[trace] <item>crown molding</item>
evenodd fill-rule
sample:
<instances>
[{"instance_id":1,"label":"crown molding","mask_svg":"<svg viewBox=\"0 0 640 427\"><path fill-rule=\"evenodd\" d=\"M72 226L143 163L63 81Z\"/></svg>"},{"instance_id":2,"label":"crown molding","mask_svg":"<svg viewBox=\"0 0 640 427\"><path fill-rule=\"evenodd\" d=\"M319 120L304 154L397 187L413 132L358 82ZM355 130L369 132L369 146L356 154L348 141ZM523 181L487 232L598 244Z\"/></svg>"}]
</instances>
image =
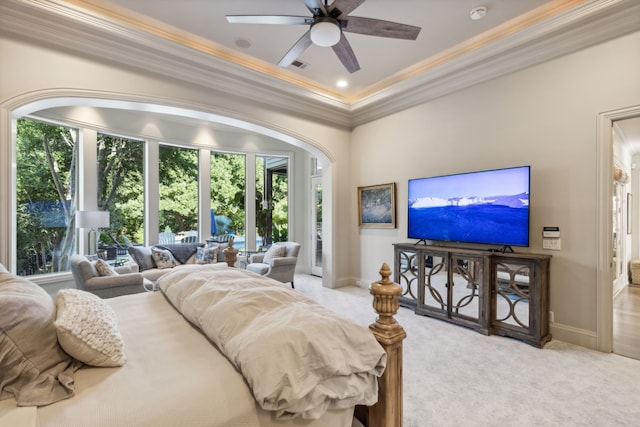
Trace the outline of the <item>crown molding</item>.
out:
<instances>
[{"instance_id":1,"label":"crown molding","mask_svg":"<svg viewBox=\"0 0 640 427\"><path fill-rule=\"evenodd\" d=\"M319 91L301 90L299 86L252 70L242 66L185 46L100 17L61 2L41 0L9 0L0 3L0 34L83 57L165 78L182 81L189 85L196 85L218 93L222 96L246 102L263 104L267 108L350 129L349 104Z\"/></svg>"},{"instance_id":2,"label":"crown molding","mask_svg":"<svg viewBox=\"0 0 640 427\"><path fill-rule=\"evenodd\" d=\"M0 5L0 34L110 64L204 88L229 99L260 104L269 109L349 129L479 83L640 30L640 3L636 0L590 0L494 42L444 62L417 75L350 103L321 90L295 84L217 57L213 55L105 18L59 0L5 0Z\"/></svg>"},{"instance_id":3,"label":"crown molding","mask_svg":"<svg viewBox=\"0 0 640 427\"><path fill-rule=\"evenodd\" d=\"M352 104L352 123L354 127L421 104L471 86L569 54L594 45L640 30L640 2L629 0L616 0L610 1L594 0L581 5L545 21L523 29L513 36L503 38L395 85Z\"/></svg>"}]
</instances>

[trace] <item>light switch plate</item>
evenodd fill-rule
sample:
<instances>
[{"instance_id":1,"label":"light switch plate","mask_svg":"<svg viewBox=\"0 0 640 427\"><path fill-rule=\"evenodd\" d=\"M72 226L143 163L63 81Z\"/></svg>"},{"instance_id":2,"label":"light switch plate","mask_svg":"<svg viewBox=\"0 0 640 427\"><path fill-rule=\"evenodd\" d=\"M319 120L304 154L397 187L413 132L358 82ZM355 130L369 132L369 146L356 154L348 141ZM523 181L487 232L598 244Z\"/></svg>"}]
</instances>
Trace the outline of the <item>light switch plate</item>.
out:
<instances>
[{"instance_id":1,"label":"light switch plate","mask_svg":"<svg viewBox=\"0 0 640 427\"><path fill-rule=\"evenodd\" d=\"M561 250L561 242L559 238L553 238L551 239L543 239L543 249L554 250Z\"/></svg>"}]
</instances>

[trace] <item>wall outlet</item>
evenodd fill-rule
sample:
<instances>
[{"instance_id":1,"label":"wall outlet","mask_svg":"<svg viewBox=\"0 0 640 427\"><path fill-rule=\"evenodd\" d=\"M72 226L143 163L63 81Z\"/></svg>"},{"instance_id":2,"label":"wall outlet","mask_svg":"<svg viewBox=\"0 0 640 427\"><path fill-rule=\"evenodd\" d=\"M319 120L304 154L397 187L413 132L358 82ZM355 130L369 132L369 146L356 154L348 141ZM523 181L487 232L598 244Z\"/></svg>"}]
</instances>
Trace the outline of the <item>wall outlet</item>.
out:
<instances>
[{"instance_id":1,"label":"wall outlet","mask_svg":"<svg viewBox=\"0 0 640 427\"><path fill-rule=\"evenodd\" d=\"M551 238L549 239L543 239L543 249L554 250L561 250L561 239L557 238Z\"/></svg>"},{"instance_id":2,"label":"wall outlet","mask_svg":"<svg viewBox=\"0 0 640 427\"><path fill-rule=\"evenodd\" d=\"M554 314L554 312L553 311L549 311L549 322L551 323L555 323Z\"/></svg>"}]
</instances>

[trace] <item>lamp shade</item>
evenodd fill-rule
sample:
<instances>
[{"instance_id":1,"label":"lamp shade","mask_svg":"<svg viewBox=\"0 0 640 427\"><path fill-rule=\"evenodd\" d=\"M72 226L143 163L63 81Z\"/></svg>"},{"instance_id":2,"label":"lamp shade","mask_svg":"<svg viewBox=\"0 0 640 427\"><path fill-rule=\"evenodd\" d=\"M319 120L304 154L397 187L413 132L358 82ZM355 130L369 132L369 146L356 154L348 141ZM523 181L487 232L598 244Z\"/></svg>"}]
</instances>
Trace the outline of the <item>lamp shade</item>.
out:
<instances>
[{"instance_id":1,"label":"lamp shade","mask_svg":"<svg viewBox=\"0 0 640 427\"><path fill-rule=\"evenodd\" d=\"M335 19L327 18L322 19L318 19L312 26L310 30L310 37L313 43L318 46L325 47L333 46L339 42L341 35L341 31L339 23Z\"/></svg>"},{"instance_id":2,"label":"lamp shade","mask_svg":"<svg viewBox=\"0 0 640 427\"><path fill-rule=\"evenodd\" d=\"M76 211L76 228L82 228L91 229L106 228L110 226L110 217L108 211Z\"/></svg>"}]
</instances>

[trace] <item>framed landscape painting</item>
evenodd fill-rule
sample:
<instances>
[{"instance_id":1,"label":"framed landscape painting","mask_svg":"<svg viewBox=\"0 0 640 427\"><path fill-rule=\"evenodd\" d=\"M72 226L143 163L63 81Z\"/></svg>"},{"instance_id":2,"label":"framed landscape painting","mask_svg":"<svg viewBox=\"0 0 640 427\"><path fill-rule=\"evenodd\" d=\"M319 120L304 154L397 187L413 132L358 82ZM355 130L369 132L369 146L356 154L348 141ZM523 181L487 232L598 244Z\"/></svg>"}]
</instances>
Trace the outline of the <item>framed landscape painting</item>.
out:
<instances>
[{"instance_id":1,"label":"framed landscape painting","mask_svg":"<svg viewBox=\"0 0 640 427\"><path fill-rule=\"evenodd\" d=\"M363 228L396 228L395 207L395 183L377 185L358 187L358 200L359 226Z\"/></svg>"}]
</instances>

